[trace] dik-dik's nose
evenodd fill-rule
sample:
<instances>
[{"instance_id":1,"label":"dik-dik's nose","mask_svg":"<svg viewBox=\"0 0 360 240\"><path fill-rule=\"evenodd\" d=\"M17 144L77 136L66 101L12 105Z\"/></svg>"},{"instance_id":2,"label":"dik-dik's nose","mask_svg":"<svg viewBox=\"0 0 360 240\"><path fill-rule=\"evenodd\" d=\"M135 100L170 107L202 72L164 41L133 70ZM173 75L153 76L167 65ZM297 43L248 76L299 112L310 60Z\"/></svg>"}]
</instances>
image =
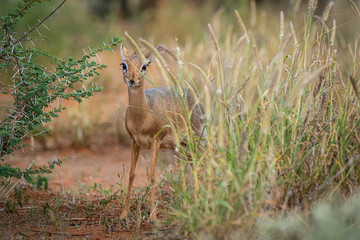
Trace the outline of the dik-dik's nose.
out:
<instances>
[{"instance_id":1,"label":"dik-dik's nose","mask_svg":"<svg viewBox=\"0 0 360 240\"><path fill-rule=\"evenodd\" d=\"M134 84L136 82L133 80L128 81L131 83L129 84Z\"/></svg>"}]
</instances>

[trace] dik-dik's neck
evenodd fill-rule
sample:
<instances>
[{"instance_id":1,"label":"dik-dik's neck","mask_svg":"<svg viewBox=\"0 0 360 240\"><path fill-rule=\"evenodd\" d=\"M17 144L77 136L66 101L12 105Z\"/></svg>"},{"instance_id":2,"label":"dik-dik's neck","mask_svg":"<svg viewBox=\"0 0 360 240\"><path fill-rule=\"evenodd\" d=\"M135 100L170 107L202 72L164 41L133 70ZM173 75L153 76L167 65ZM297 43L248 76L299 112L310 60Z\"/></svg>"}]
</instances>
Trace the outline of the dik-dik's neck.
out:
<instances>
[{"instance_id":1,"label":"dik-dik's neck","mask_svg":"<svg viewBox=\"0 0 360 240\"><path fill-rule=\"evenodd\" d=\"M128 87L129 109L128 107L128 109L130 114L145 114L148 107L146 100L143 86L140 86L135 88L131 87Z\"/></svg>"}]
</instances>

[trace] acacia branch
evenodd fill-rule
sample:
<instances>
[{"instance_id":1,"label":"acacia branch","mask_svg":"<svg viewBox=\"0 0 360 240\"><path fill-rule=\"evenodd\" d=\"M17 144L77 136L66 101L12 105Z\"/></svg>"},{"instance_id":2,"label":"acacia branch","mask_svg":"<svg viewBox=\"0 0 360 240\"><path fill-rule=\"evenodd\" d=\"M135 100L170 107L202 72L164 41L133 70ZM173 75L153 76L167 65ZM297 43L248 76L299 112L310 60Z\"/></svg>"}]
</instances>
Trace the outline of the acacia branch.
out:
<instances>
[{"instance_id":1,"label":"acacia branch","mask_svg":"<svg viewBox=\"0 0 360 240\"><path fill-rule=\"evenodd\" d=\"M23 36L21 37L12 44L15 44L19 42L25 38L27 36L33 31L37 28L45 21L57 11L66 1L67 0L63 0L52 12L41 21L29 31Z\"/></svg>"}]
</instances>

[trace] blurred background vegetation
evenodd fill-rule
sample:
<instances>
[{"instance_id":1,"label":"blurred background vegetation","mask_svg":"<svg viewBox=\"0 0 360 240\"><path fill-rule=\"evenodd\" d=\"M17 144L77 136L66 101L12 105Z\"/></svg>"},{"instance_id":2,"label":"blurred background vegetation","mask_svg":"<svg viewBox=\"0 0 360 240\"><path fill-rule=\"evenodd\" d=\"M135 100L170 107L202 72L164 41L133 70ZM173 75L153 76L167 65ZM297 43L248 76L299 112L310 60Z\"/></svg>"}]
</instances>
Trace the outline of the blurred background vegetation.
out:
<instances>
[{"instance_id":1,"label":"blurred background vegetation","mask_svg":"<svg viewBox=\"0 0 360 240\"><path fill-rule=\"evenodd\" d=\"M74 0L65 3L58 13L61 17L55 17L46 23L40 32L47 37L48 41L36 44L45 46L56 54L80 56L85 46L97 44L116 34L122 35L124 31L130 32L136 37L140 36L167 43L176 39L183 44L190 38L192 42L197 43L207 38L206 24L212 21L217 15L221 15L222 23L225 27L230 22L235 23L233 11L238 10L245 22L249 22L251 27L258 27L255 18L250 18L252 11L261 16L278 18L280 11L284 11L287 18L304 20L307 2L306 0L258 0L254 1L248 0L244 1L228 0L224 1L218 0L193 0L178 1L164 0L119 0ZM19 34L26 31L49 13L60 1L44 1L40 7L32 9L32 14L24 17L18 30ZM359 28L351 25L354 16L350 12L350 1L336 1L334 8L336 12L331 15L336 16L341 26L340 30L353 32ZM4 15L17 4L17 0L2 0L0 14ZM329 0L318 0L317 10L320 15ZM251 4L256 4L256 9L251 10ZM274 22L269 21L269 29Z\"/></svg>"},{"instance_id":2,"label":"blurred background vegetation","mask_svg":"<svg viewBox=\"0 0 360 240\"><path fill-rule=\"evenodd\" d=\"M201 0L190 1L151 0L73 0L67 2L59 11L33 34L31 44L35 44L41 49L45 49L61 57L72 56L76 58L89 51L89 46L96 46L116 35L122 36L125 31L129 32L134 38L142 37L149 40L155 44L164 43L174 49L180 47L182 56L185 60L204 66L213 60L204 52L210 40L206 24L211 23L215 30L221 47L233 39L234 34L242 35L241 30L237 25L234 9L239 12L258 47L262 60L269 61L278 51L279 13L283 10L285 19L294 23L296 33L300 39L304 33L302 27L306 20L308 1L304 0L250 0L244 1L228 0L224 1L216 0L209 1ZM122 81L121 71L119 67L120 57L118 51L111 54L101 54L98 59L109 67L100 75L85 84L91 84L96 83L104 87L104 92L95 96L80 105L75 102L66 102L62 103L69 109L47 125L52 131L52 135L41 136L37 138L38 142L37 147L45 148L79 147L88 147L97 148L109 144L119 143L125 145L130 144L124 126L123 116L127 105L127 90ZM337 57L345 71L349 71L352 66L352 58L349 58L349 46L353 47L359 35L358 21L359 15L353 1L336 1L330 13L328 24L336 18L337 27L336 32L336 38ZM45 1L38 7L31 9L32 13L21 19L17 33L21 35L35 25L57 6L62 1ZM14 0L2 0L0 14L4 15L18 3ZM319 0L315 13L315 17L320 16L329 0ZM6 103L9 99L1 98L2 103L0 113L6 113ZM1 81L6 82L11 72L0 74ZM161 85L165 84L161 79L155 77ZM39 40L45 36L47 41Z\"/></svg>"},{"instance_id":3,"label":"blurred background vegetation","mask_svg":"<svg viewBox=\"0 0 360 240\"><path fill-rule=\"evenodd\" d=\"M65 3L63 7L34 34L32 43L61 57L72 56L76 58L87 52L89 46L99 46L104 40L116 35L123 36L124 31L128 31L135 38L142 37L154 43L165 43L174 49L178 46L183 49L198 46L196 54L183 53L185 60L193 62L205 62L209 59L201 59L203 49L201 43L210 41L207 30L207 24L212 23L218 35L220 44L224 44L230 31L228 25L236 26L236 19L234 15L234 9L238 10L248 28L254 32L254 36L260 49L264 46L272 44L266 40L279 33L279 12L284 11L285 18L293 21L295 27L304 23L306 16L307 0L268 0L244 1L228 0L224 1L216 0L209 1L201 0L174 1L168 0L138 0L134 1L126 0L73 0ZM104 94L98 95L81 105L74 103L63 103L70 109L48 125L53 132L52 136L43 136L38 138L41 147L47 148L75 146L82 147L97 146L110 143L117 143L128 144L127 137L123 124L123 117L127 102L126 90L119 69L119 53L115 51L113 55L109 54L99 56L100 60L108 65L108 69L103 72L100 77L95 78L87 84L95 83L104 86ZM354 36L358 35L359 30L354 23L356 15L350 1L336 1L330 16L337 19L337 42L340 58L343 52L347 52L349 41L355 41ZM31 9L32 13L22 18L17 30L20 35L36 24L57 6L61 1L44 1L39 7ZM18 3L14 0L2 0L0 14L4 15ZM315 13L320 15L329 0L319 0L317 9ZM6 99L2 99L2 109L0 113L6 113ZM0 73L1 81L7 81L8 74ZM274 47L274 52L268 52L265 57L270 57L278 50ZM240 28L231 28L232 32L241 33ZM47 41L36 41L43 36L47 37Z\"/></svg>"}]
</instances>

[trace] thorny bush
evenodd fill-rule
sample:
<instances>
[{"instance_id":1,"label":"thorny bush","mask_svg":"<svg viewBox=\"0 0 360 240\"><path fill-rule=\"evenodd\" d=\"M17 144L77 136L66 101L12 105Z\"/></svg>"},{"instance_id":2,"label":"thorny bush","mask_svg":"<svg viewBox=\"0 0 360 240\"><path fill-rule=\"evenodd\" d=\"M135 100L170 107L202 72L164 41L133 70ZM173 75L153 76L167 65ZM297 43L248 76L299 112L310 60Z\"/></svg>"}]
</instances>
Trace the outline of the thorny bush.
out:
<instances>
[{"instance_id":1,"label":"thorny bush","mask_svg":"<svg viewBox=\"0 0 360 240\"><path fill-rule=\"evenodd\" d=\"M37 6L42 2L38 0L23 0L18 4L17 8L10 11L4 16L0 16L1 31L0 36L0 68L1 80L0 85L1 95L10 97L12 103L6 106L6 114L0 120L0 160L5 162L4 157L12 153L17 149L24 147L23 139L28 136L49 133L49 128L36 134L34 130L40 125L50 121L66 108L59 104L59 99L73 99L80 103L85 98L92 96L94 92L98 92L103 89L94 85L87 89L83 86L79 88L79 83L99 74L97 71L107 67L92 60L98 52L110 49L121 41L119 37L114 37L110 43L104 43L104 47L95 49L90 46L90 53L76 60L72 57L63 59L48 52L37 48L34 42L45 39L30 38L33 32L40 26L64 4L66 0L62 1L54 10L35 26L22 35L16 32L19 21L25 14L30 14L30 8ZM35 169L31 168L24 170L12 167L5 163L0 164L0 177L12 177L29 179L31 174L48 173L57 165L62 164L59 158L45 166ZM42 65L38 59L48 59L46 66Z\"/></svg>"}]
</instances>

